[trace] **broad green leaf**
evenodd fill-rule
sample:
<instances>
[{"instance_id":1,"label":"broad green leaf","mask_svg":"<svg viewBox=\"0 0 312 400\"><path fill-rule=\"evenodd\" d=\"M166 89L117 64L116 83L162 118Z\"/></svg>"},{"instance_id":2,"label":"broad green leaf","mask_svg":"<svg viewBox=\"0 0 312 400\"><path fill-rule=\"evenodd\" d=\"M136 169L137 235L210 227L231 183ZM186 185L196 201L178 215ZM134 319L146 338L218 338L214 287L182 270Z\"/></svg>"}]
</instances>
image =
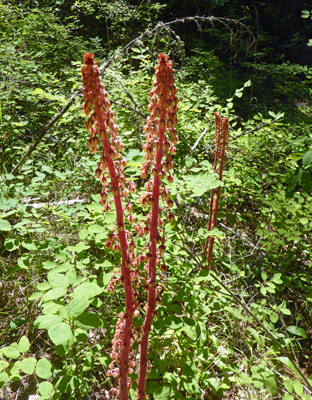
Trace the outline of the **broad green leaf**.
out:
<instances>
[{"instance_id":1,"label":"broad green leaf","mask_svg":"<svg viewBox=\"0 0 312 400\"><path fill-rule=\"evenodd\" d=\"M33 240L29 239L26 240L22 242L22 246L28 250L33 251L37 249L37 245L36 244Z\"/></svg>"},{"instance_id":2,"label":"broad green leaf","mask_svg":"<svg viewBox=\"0 0 312 400\"><path fill-rule=\"evenodd\" d=\"M154 400L168 400L170 397L171 391L171 387L166 385L162 385L159 387L152 393L153 395Z\"/></svg>"},{"instance_id":3,"label":"broad green leaf","mask_svg":"<svg viewBox=\"0 0 312 400\"><path fill-rule=\"evenodd\" d=\"M20 340L18 346L19 351L22 353L24 353L28 351L30 347L30 343L27 337L25 336L23 336Z\"/></svg>"},{"instance_id":4,"label":"broad green leaf","mask_svg":"<svg viewBox=\"0 0 312 400\"><path fill-rule=\"evenodd\" d=\"M28 296L28 300L32 300L30 301L36 300L41 297L42 297L43 293L41 292L34 292L29 298Z\"/></svg>"},{"instance_id":5,"label":"broad green leaf","mask_svg":"<svg viewBox=\"0 0 312 400\"><path fill-rule=\"evenodd\" d=\"M286 392L283 396L282 400L295 400L293 396L291 394L287 393Z\"/></svg>"},{"instance_id":6,"label":"broad green leaf","mask_svg":"<svg viewBox=\"0 0 312 400\"><path fill-rule=\"evenodd\" d=\"M280 273L276 273L276 275L275 273L271 279L274 283L278 284L282 284L284 282L280 279L282 274Z\"/></svg>"},{"instance_id":7,"label":"broad green leaf","mask_svg":"<svg viewBox=\"0 0 312 400\"><path fill-rule=\"evenodd\" d=\"M52 364L47 359L43 358L37 362L35 369L35 371L37 376L42 379L49 379L52 375Z\"/></svg>"},{"instance_id":8,"label":"broad green leaf","mask_svg":"<svg viewBox=\"0 0 312 400\"><path fill-rule=\"evenodd\" d=\"M267 279L267 272L263 271L262 273L261 271L261 277L263 281L266 281Z\"/></svg>"},{"instance_id":9,"label":"broad green leaf","mask_svg":"<svg viewBox=\"0 0 312 400\"><path fill-rule=\"evenodd\" d=\"M52 300L54 300L64 296L66 293L66 288L60 287L61 288L57 288L49 290L43 297L42 300L45 302Z\"/></svg>"},{"instance_id":10,"label":"broad green leaf","mask_svg":"<svg viewBox=\"0 0 312 400\"><path fill-rule=\"evenodd\" d=\"M280 356L282 357L277 357L278 360L288 367L297 374L298 372L294 365L293 364L287 357L284 357Z\"/></svg>"},{"instance_id":11,"label":"broad green leaf","mask_svg":"<svg viewBox=\"0 0 312 400\"><path fill-rule=\"evenodd\" d=\"M51 286L49 282L41 282L43 283L39 283L37 286L37 289L41 291L45 291L51 289Z\"/></svg>"},{"instance_id":12,"label":"broad green leaf","mask_svg":"<svg viewBox=\"0 0 312 400\"><path fill-rule=\"evenodd\" d=\"M302 161L303 166L306 167L310 166L312 163L312 150L307 151L303 156Z\"/></svg>"},{"instance_id":13,"label":"broad green leaf","mask_svg":"<svg viewBox=\"0 0 312 400\"><path fill-rule=\"evenodd\" d=\"M308 171L303 171L301 177L301 183L302 189L306 192L310 192L310 191L312 188L312 176L310 172Z\"/></svg>"},{"instance_id":14,"label":"broad green leaf","mask_svg":"<svg viewBox=\"0 0 312 400\"><path fill-rule=\"evenodd\" d=\"M67 246L67 249L72 252L77 253L83 252L82 251L90 248L91 247L84 242L82 241L78 243L74 246Z\"/></svg>"},{"instance_id":15,"label":"broad green leaf","mask_svg":"<svg viewBox=\"0 0 312 400\"><path fill-rule=\"evenodd\" d=\"M16 346L11 345L10 346L2 348L1 350L4 355L9 359L15 359L19 358L20 354L19 350L15 347Z\"/></svg>"},{"instance_id":16,"label":"broad green leaf","mask_svg":"<svg viewBox=\"0 0 312 400\"><path fill-rule=\"evenodd\" d=\"M201 394L199 386L196 380L194 379L190 380L192 381L183 382L183 385L186 391L191 394L195 395L199 395Z\"/></svg>"},{"instance_id":17,"label":"broad green leaf","mask_svg":"<svg viewBox=\"0 0 312 400\"><path fill-rule=\"evenodd\" d=\"M75 391L75 389L79 387L79 382L78 377L65 375L56 383L56 387L59 388L57 389L64 393L70 393Z\"/></svg>"},{"instance_id":18,"label":"broad green leaf","mask_svg":"<svg viewBox=\"0 0 312 400\"><path fill-rule=\"evenodd\" d=\"M0 375L0 387L2 387L9 382L9 377L7 373L5 372L1 372Z\"/></svg>"},{"instance_id":19,"label":"broad green leaf","mask_svg":"<svg viewBox=\"0 0 312 400\"><path fill-rule=\"evenodd\" d=\"M29 357L22 360L20 366L21 371L25 373L25 374L29 374L29 375L33 373L34 372L37 361L36 359L32 357Z\"/></svg>"},{"instance_id":20,"label":"broad green leaf","mask_svg":"<svg viewBox=\"0 0 312 400\"><path fill-rule=\"evenodd\" d=\"M84 312L78 316L76 320L77 322L77 326L84 329L89 329L98 328L102 326L103 325L102 321L98 315L99 314L88 312Z\"/></svg>"},{"instance_id":21,"label":"broad green leaf","mask_svg":"<svg viewBox=\"0 0 312 400\"><path fill-rule=\"evenodd\" d=\"M10 231L11 229L11 225L9 221L0 219L0 231Z\"/></svg>"},{"instance_id":22,"label":"broad green leaf","mask_svg":"<svg viewBox=\"0 0 312 400\"><path fill-rule=\"evenodd\" d=\"M293 382L289 379L285 379L283 383L284 385L284 386L289 393L292 393L293 391Z\"/></svg>"},{"instance_id":23,"label":"broad green leaf","mask_svg":"<svg viewBox=\"0 0 312 400\"><path fill-rule=\"evenodd\" d=\"M186 167L189 168L193 165L194 160L192 156L190 155L189 154L186 158L185 163Z\"/></svg>"},{"instance_id":24,"label":"broad green leaf","mask_svg":"<svg viewBox=\"0 0 312 400\"><path fill-rule=\"evenodd\" d=\"M287 331L293 334L301 337L305 339L308 337L306 331L302 328L300 328L296 326L289 326L285 329L287 329Z\"/></svg>"},{"instance_id":25,"label":"broad green leaf","mask_svg":"<svg viewBox=\"0 0 312 400\"><path fill-rule=\"evenodd\" d=\"M7 361L1 360L0 361L0 372L1 372L9 366L9 363Z\"/></svg>"},{"instance_id":26,"label":"broad green leaf","mask_svg":"<svg viewBox=\"0 0 312 400\"><path fill-rule=\"evenodd\" d=\"M63 322L62 321L62 320L59 316L55 315L42 315L38 317L37 318L34 323L34 326L39 329L49 329L52 325Z\"/></svg>"},{"instance_id":27,"label":"broad green leaf","mask_svg":"<svg viewBox=\"0 0 312 400\"><path fill-rule=\"evenodd\" d=\"M303 393L303 387L301 383L298 379L295 379L293 384L294 390L299 397L301 397Z\"/></svg>"},{"instance_id":28,"label":"broad green leaf","mask_svg":"<svg viewBox=\"0 0 312 400\"><path fill-rule=\"evenodd\" d=\"M102 228L104 227L98 224L93 224L88 227L88 232L92 234L101 233L106 230L104 229L106 228Z\"/></svg>"},{"instance_id":29,"label":"broad green leaf","mask_svg":"<svg viewBox=\"0 0 312 400\"><path fill-rule=\"evenodd\" d=\"M65 307L65 306L52 301L48 301L48 302L43 304L43 306L42 313L46 315L56 314L58 312L63 308Z\"/></svg>"},{"instance_id":30,"label":"broad green leaf","mask_svg":"<svg viewBox=\"0 0 312 400\"><path fill-rule=\"evenodd\" d=\"M66 288L69 286L69 282L67 277L63 274L53 272L55 271L50 271L48 274L48 281L52 288L58 288L63 287L61 288Z\"/></svg>"},{"instance_id":31,"label":"broad green leaf","mask_svg":"<svg viewBox=\"0 0 312 400\"><path fill-rule=\"evenodd\" d=\"M9 238L5 240L5 246L6 250L11 251L13 251L19 248L20 242L18 239L13 239ZM0 226L1 224L1 219L0 221Z\"/></svg>"},{"instance_id":32,"label":"broad green leaf","mask_svg":"<svg viewBox=\"0 0 312 400\"><path fill-rule=\"evenodd\" d=\"M85 309L89 306L89 302L87 298L88 297L75 297L74 299L69 302L67 309L68 317L70 318L74 318L78 317L81 313L85 311Z\"/></svg>"},{"instance_id":33,"label":"broad green leaf","mask_svg":"<svg viewBox=\"0 0 312 400\"><path fill-rule=\"evenodd\" d=\"M42 396L48 396L52 393L53 389L53 385L49 382L41 382L38 387L38 393Z\"/></svg>"},{"instance_id":34,"label":"broad green leaf","mask_svg":"<svg viewBox=\"0 0 312 400\"><path fill-rule=\"evenodd\" d=\"M76 287L73 292L73 297L86 297L89 299L98 295L103 292L103 289L99 287L96 283L89 282L85 282Z\"/></svg>"},{"instance_id":35,"label":"broad green leaf","mask_svg":"<svg viewBox=\"0 0 312 400\"><path fill-rule=\"evenodd\" d=\"M196 327L194 326L185 326L183 329L183 330L185 333L191 340L196 341L198 336L196 331Z\"/></svg>"},{"instance_id":36,"label":"broad green leaf","mask_svg":"<svg viewBox=\"0 0 312 400\"><path fill-rule=\"evenodd\" d=\"M273 396L275 396L277 392L277 384L275 379L274 376L270 376L265 378L265 383L268 388Z\"/></svg>"},{"instance_id":37,"label":"broad green leaf","mask_svg":"<svg viewBox=\"0 0 312 400\"><path fill-rule=\"evenodd\" d=\"M278 321L279 317L277 313L274 312L270 314L270 320L274 323L276 323Z\"/></svg>"},{"instance_id":38,"label":"broad green leaf","mask_svg":"<svg viewBox=\"0 0 312 400\"><path fill-rule=\"evenodd\" d=\"M82 242L83 241L88 237L89 233L87 228L82 228L79 232L79 238Z\"/></svg>"},{"instance_id":39,"label":"broad green leaf","mask_svg":"<svg viewBox=\"0 0 312 400\"><path fill-rule=\"evenodd\" d=\"M50 338L56 346L57 345L66 344L66 342L73 338L73 335L71 329L67 323L63 322L62 323L58 323L54 324L48 329L48 333Z\"/></svg>"}]
</instances>

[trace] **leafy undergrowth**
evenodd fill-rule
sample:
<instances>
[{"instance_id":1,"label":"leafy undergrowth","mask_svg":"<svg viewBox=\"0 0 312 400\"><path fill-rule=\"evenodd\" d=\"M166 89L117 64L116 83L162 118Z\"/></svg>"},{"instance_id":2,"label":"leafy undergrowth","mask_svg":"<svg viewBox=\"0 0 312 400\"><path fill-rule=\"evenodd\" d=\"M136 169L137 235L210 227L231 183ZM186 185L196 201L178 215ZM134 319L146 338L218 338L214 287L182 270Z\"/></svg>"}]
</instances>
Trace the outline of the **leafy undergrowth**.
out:
<instances>
[{"instance_id":1,"label":"leafy undergrowth","mask_svg":"<svg viewBox=\"0 0 312 400\"><path fill-rule=\"evenodd\" d=\"M285 90L287 108L277 100L268 105L252 98L250 91L255 83L248 79L235 82L237 89L225 96L228 73L215 53L201 48L202 42L185 59L180 38L166 30L163 40L139 42L125 53L118 56L105 73L105 82L118 122L128 162L125 172L139 189L132 195L133 213L138 220L146 213L138 201L146 183L140 179L139 167L144 161L142 130L154 62L151 50L155 46L172 53L181 69L177 71L176 83L180 100L178 129L180 140L175 157L174 183L168 185L174 204L175 221L166 226L166 267L159 271L159 285L162 289L162 302L158 307L150 338L149 367L147 393L155 400L178 399L312 399L311 313L312 309L311 259L312 161L311 104L299 109L292 106L293 86L292 71L301 76L300 89L306 94L311 82L311 69L285 63L282 67L258 65L259 74L263 70L276 80L275 94ZM44 24L57 28L61 22L50 13L28 13L24 19L32 29L22 30L20 14L13 10L8 21L21 33L13 42L2 43L4 54L11 54L12 46L18 50L17 57L7 57L5 90L1 90L1 124L5 132L1 142L0 259L0 397L27 400L30 394L39 393L41 399L105 399L107 391L116 384L107 375L117 317L124 307L123 292L118 288L113 295L107 291L107 285L120 263L118 255L105 247L104 243L115 221L114 213L104 211L98 200L101 186L94 176L98 158L87 153L81 106L78 100L42 139L37 148L13 175L12 171L30 144L37 140L37 132L69 99L63 94L78 89L80 57L87 43L78 37L67 47L71 24L57 31L60 39L57 53L67 66L42 63L55 50L51 43L41 51L37 41L29 51L27 44L36 30ZM213 174L213 114L216 110L229 119L231 139L227 153L217 227L212 232L215 242L212 266L208 272L202 256L207 234L210 192L220 184ZM144 247L142 238L135 236L137 249ZM103 49L93 39L92 46L101 54ZM288 79L284 86L280 83L286 70ZM142 291L140 301L144 302L146 293ZM136 324L143 323L138 315ZM79 52L77 60L71 55Z\"/></svg>"}]
</instances>

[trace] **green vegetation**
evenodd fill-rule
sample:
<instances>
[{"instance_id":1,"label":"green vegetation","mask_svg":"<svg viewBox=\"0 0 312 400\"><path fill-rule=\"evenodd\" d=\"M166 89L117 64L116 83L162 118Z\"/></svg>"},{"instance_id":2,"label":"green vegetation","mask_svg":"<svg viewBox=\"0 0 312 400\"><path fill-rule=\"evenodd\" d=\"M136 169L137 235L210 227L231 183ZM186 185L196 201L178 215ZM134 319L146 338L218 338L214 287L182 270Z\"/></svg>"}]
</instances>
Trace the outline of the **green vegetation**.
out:
<instances>
[{"instance_id":1,"label":"green vegetation","mask_svg":"<svg viewBox=\"0 0 312 400\"><path fill-rule=\"evenodd\" d=\"M115 212L104 212L99 200L102 186L93 174L100 156L89 153L82 106L80 69L84 52L93 52L103 71L102 78L114 111L128 162L125 174L138 188L131 196L134 217L139 221L146 213L139 201L146 182L140 178L140 167L144 161L144 125L158 52L165 52L173 61L179 98L178 127L179 141L174 159L174 182L166 184L174 204L175 220L166 225L165 268L158 272L158 283L162 288L162 302L158 305L150 336L149 365L146 389L151 399L312 399L311 325L312 295L311 269L312 265L312 116L311 11L309 2L254 2L230 0L152 2L143 0L85 1L0 1L0 127L0 251L0 398L28 399L29 395L38 393L41 399L106 399L106 393L117 384L108 374L112 341L119 313L124 311L124 293L121 286L110 294L106 287L120 265L119 255L103 245L115 222ZM208 233L210 194L220 183L213 173L214 155L214 111L229 119L230 137L224 165L217 226ZM215 238L210 270L206 268L203 251L208 234ZM184 17L194 18L170 25L165 23ZM146 292L139 291L140 303L146 304ZM138 249L145 246L143 239L135 236ZM196 15L215 15L213 19L195 19ZM139 372L135 369L131 378L135 381ZM137 343L133 355L139 360ZM130 396L136 399L134 383Z\"/></svg>"}]
</instances>

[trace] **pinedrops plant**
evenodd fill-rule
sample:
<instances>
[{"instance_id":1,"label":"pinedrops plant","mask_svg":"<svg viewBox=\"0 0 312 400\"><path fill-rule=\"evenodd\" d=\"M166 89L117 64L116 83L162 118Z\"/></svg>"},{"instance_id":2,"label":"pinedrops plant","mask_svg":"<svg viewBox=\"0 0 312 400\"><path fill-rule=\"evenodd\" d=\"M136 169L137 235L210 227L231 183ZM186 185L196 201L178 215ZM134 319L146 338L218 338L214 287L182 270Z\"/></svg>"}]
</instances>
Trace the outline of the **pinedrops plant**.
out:
<instances>
[{"instance_id":1,"label":"pinedrops plant","mask_svg":"<svg viewBox=\"0 0 312 400\"><path fill-rule=\"evenodd\" d=\"M111 356L113 360L110 366L109 374L118 379L118 388L111 389L110 394L117 393L118 398L125 400L129 398L128 390L133 384L127 375L132 373L135 366L132 347L137 338L136 330L133 325L133 318L139 315L138 288L142 279L144 279L143 288L148 293L145 318L140 339L140 357L138 387L138 399L143 400L145 396L145 387L147 368L148 338L156 308L156 303L160 301L160 290L156 281L156 267L160 265L162 254L165 250L164 224L160 216L160 196L167 204L167 218L172 221L174 217L168 209L174 205L162 180L166 178L169 183L174 180L171 174L174 164L171 157L175 152L175 145L178 139L175 127L177 123L177 90L174 83L172 63L164 54L159 54L159 62L155 73L156 77L150 95L151 100L148 107L150 113L145 126L146 142L143 147L146 154L145 161L140 170L142 179L146 179L150 171L154 178L146 183L146 192L139 198L142 206L150 206L152 211L147 215L144 228L141 221L134 226L138 236L148 235L149 239L145 254L136 257L134 251L135 245L131 232L126 230L124 212L127 208L129 212L128 222L133 224L132 207L128 198L129 193L135 190L134 185L124 177L123 171L127 161L119 152L123 150L123 145L117 137L118 131L106 92L100 78L98 67L91 52L84 55L84 63L82 67L84 110L89 117L86 122L86 127L90 134L88 145L92 153L96 153L99 142L103 145L102 155L94 176L100 179L103 186L99 201L107 212L114 203L116 213L116 222L104 246L111 248L117 253L121 251L121 265L118 273L120 277L111 279L108 290L112 292L117 281L123 284L125 293L125 312L120 312L112 345ZM138 267L144 262L144 278ZM123 206L123 198L126 204ZM169 141L166 132L170 137Z\"/></svg>"},{"instance_id":2,"label":"pinedrops plant","mask_svg":"<svg viewBox=\"0 0 312 400\"><path fill-rule=\"evenodd\" d=\"M145 318L142 330L140 345L140 359L138 389L138 400L145 400L145 385L147 369L148 338L156 308L156 303L160 301L160 293L156 281L156 268L161 262L161 256L165 249L165 237L162 220L159 215L161 210L159 204L160 196L166 203L168 209L174 205L162 180L166 178L168 182L172 182L173 178L171 174L174 164L170 156L175 153L175 145L178 139L175 127L177 123L177 106L178 100L176 96L177 89L174 85L172 63L164 54L160 54L155 74L156 75L150 95L151 100L148 106L149 114L144 130L146 134L146 143L142 146L145 153L145 162L141 168L141 177L145 179L149 168L153 176L153 180L149 180L146 185L146 191L140 198L141 204L150 206L151 210L146 219L146 230L149 235L149 240L147 257L148 263L145 268L146 276L145 285L148 291L148 295ZM174 215L167 209L167 218L172 221ZM170 135L170 141L166 138L166 133Z\"/></svg>"},{"instance_id":3,"label":"pinedrops plant","mask_svg":"<svg viewBox=\"0 0 312 400\"><path fill-rule=\"evenodd\" d=\"M128 199L129 193L135 191L135 186L123 176L123 172L127 160L118 152L123 150L123 145L118 138L118 129L114 119L114 114L110 107L110 103L107 97L107 93L100 78L98 67L94 60L93 54L87 53L84 57L84 63L81 68L83 84L84 110L88 116L93 108L93 112L86 121L86 127L90 134L88 145L92 153L96 153L98 144L102 143L103 147L102 154L98 167L95 171L95 176L100 179L103 187L100 197L100 202L106 211L111 210L111 203L115 204L116 222L113 229L105 243L106 248L112 247L115 252L121 252L121 262L118 279L112 279L108 290L112 291L117 280L123 284L125 293L126 311L120 313L115 334L111 356L113 360L110 366L109 374L117 378L119 382L118 396L122 399L128 399L128 387L131 383L128 378L128 373L132 371L134 363L130 356L132 346L134 342L134 335L132 323L135 308L138 308L137 292L133 290L133 283L138 281L136 265L136 259L129 254L134 250L134 244L131 233L126 230L124 214L125 209L129 210L128 222L133 223L133 218L131 213L132 207ZM124 208L122 201L123 197L127 201ZM113 197L108 199L109 192Z\"/></svg>"},{"instance_id":4,"label":"pinedrops plant","mask_svg":"<svg viewBox=\"0 0 312 400\"><path fill-rule=\"evenodd\" d=\"M226 148L229 138L229 129L228 120L226 117L223 121L221 117L218 113L215 113L215 123L216 121L215 135L216 149L215 147L214 171L215 175L217 172L219 181L222 181L224 163ZM209 213L208 227L208 231L211 232L214 227L216 227L220 196L221 190L221 186L219 186L216 193L214 189L211 190L210 206ZM212 256L214 241L214 235L209 235L206 240L204 251L204 257L207 257L207 264L208 268L210 267Z\"/></svg>"}]
</instances>

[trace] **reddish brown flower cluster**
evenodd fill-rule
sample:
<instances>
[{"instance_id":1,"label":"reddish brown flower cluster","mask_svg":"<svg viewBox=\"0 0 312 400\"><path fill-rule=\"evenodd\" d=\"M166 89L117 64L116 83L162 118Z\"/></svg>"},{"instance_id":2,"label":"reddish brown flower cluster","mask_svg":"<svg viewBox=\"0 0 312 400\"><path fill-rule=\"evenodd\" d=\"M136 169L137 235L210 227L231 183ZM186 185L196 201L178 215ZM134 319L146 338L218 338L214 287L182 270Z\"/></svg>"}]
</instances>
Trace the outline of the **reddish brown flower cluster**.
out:
<instances>
[{"instance_id":1,"label":"reddish brown flower cluster","mask_svg":"<svg viewBox=\"0 0 312 400\"><path fill-rule=\"evenodd\" d=\"M148 291L148 298L144 323L142 331L140 351L140 366L138 386L138 400L143 400L145 396L145 388L148 342L148 336L156 308L156 303L160 303L160 288L156 284L156 266L160 264L161 257L166 248L163 222L159 214L160 210L159 201L160 196L170 209L174 204L162 180L166 178L168 182L174 182L170 171L175 167L170 155L175 154L175 145L178 140L176 129L177 121L178 100L176 96L177 90L174 84L172 63L163 53L158 56L159 61L155 73L156 77L150 95L151 100L148 106L149 116L144 127L146 142L142 147L145 153L145 162L140 169L142 179L146 179L150 171L153 176L153 180L149 180L146 184L146 192L140 197L140 201L143 206L151 206L151 211L147 216L144 229L139 223L135 226L139 236L145 233L149 233L149 243L147 255L147 263L144 267L146 274L145 282L143 288ZM168 210L167 215L168 220L173 222L173 214ZM170 140L167 139L166 132L169 134ZM165 269L164 263L161 269Z\"/></svg>"},{"instance_id":2,"label":"reddish brown flower cluster","mask_svg":"<svg viewBox=\"0 0 312 400\"><path fill-rule=\"evenodd\" d=\"M133 268L133 257L134 244L131 233L125 229L124 212L127 208L129 214L128 221L133 224L132 207L128 199L129 193L135 191L135 186L125 178L123 172L126 165L126 160L120 153L123 149L123 145L118 138L118 128L115 122L114 114L110 107L110 103L107 97L107 93L100 78L98 67L91 52L84 55L84 63L81 68L83 85L84 110L87 115L91 114L86 122L86 127L90 134L88 145L93 154L97 151L97 146L101 142L103 146L102 155L94 174L101 181L103 188L100 197L100 202L106 211L111 209L110 203L115 204L116 216L116 222L114 228L107 238L105 245L108 249L112 247L115 252L121 252L122 260L118 279L112 279L108 289L113 292L115 282L120 282L124 285L126 304L126 313L120 313L113 343L112 359L110 374L119 379L118 397L123 400L128 400L128 389L131 383L127 376L133 369L133 361L131 357L131 350L134 340L134 334L132 324L133 317L138 307L138 292L132 288L132 283L137 274L137 268ZM126 207L122 206L122 196L126 202Z\"/></svg>"},{"instance_id":3,"label":"reddish brown flower cluster","mask_svg":"<svg viewBox=\"0 0 312 400\"><path fill-rule=\"evenodd\" d=\"M215 120L216 126L214 135L214 139L216 146L214 151L215 155L214 166L214 173L218 173L218 177L220 181L222 181L222 177L225 158L226 150L229 140L229 125L227 117L223 121L221 117L218 113L215 113ZM210 231L216 226L217 220L217 215L219 206L219 202L221 190L221 185L217 190L217 195L213 188L211 192L210 209L208 227L208 231ZM210 266L212 255L214 240L214 236L208 236L205 243L204 252L204 256L208 255L207 256L207 263L208 269Z\"/></svg>"},{"instance_id":4,"label":"reddish brown flower cluster","mask_svg":"<svg viewBox=\"0 0 312 400\"><path fill-rule=\"evenodd\" d=\"M108 374L119 380L118 389L112 388L110 395L116 394L119 400L129 400L128 391L132 384L127 375L132 373L135 366L132 347L139 336L138 327L134 327L133 319L141 314L138 289L143 279L143 289L148 292L145 317L140 340L140 361L138 387L138 400L145 399L145 384L147 367L148 336L157 305L161 300L161 287L156 284L156 266L159 265L166 248L165 243L164 224L159 212L163 209L170 223L174 220L174 215L167 209L173 207L173 202L162 180L166 178L168 182L174 181L171 172L174 166L171 156L176 152L175 145L178 139L175 127L177 123L177 90L174 84L172 62L163 54L158 55L159 61L155 73L156 77L150 95L151 100L148 106L149 113L144 130L146 137L146 142L143 147L145 153L145 162L140 169L143 180L151 173L154 178L146 183L146 191L139 199L143 206L150 206L151 210L143 223L139 222L133 226L139 237L149 234L149 243L137 257L134 252L135 246L132 234L125 228L124 211L129 211L128 223L133 224L132 206L128 199L129 193L135 190L134 185L126 179L123 173L127 161L120 153L124 148L118 137L118 130L106 91L100 78L98 68L91 53L84 55L84 64L82 68L84 111L89 117L85 125L90 134L88 144L91 151L95 153L99 144L103 144L103 152L94 175L101 181L103 187L100 197L100 203L109 211L113 202L116 212L116 225L105 242L106 248L112 248L116 253L121 251L122 259L120 270L110 281L108 289L112 293L116 282L123 284L125 292L126 310L120 313L112 343L111 362ZM145 277L141 276L139 265L144 265ZM159 206L160 197L166 204L165 209ZM159 269L164 272L166 268L164 261ZM122 207L122 198L124 198L126 205Z\"/></svg>"}]
</instances>

